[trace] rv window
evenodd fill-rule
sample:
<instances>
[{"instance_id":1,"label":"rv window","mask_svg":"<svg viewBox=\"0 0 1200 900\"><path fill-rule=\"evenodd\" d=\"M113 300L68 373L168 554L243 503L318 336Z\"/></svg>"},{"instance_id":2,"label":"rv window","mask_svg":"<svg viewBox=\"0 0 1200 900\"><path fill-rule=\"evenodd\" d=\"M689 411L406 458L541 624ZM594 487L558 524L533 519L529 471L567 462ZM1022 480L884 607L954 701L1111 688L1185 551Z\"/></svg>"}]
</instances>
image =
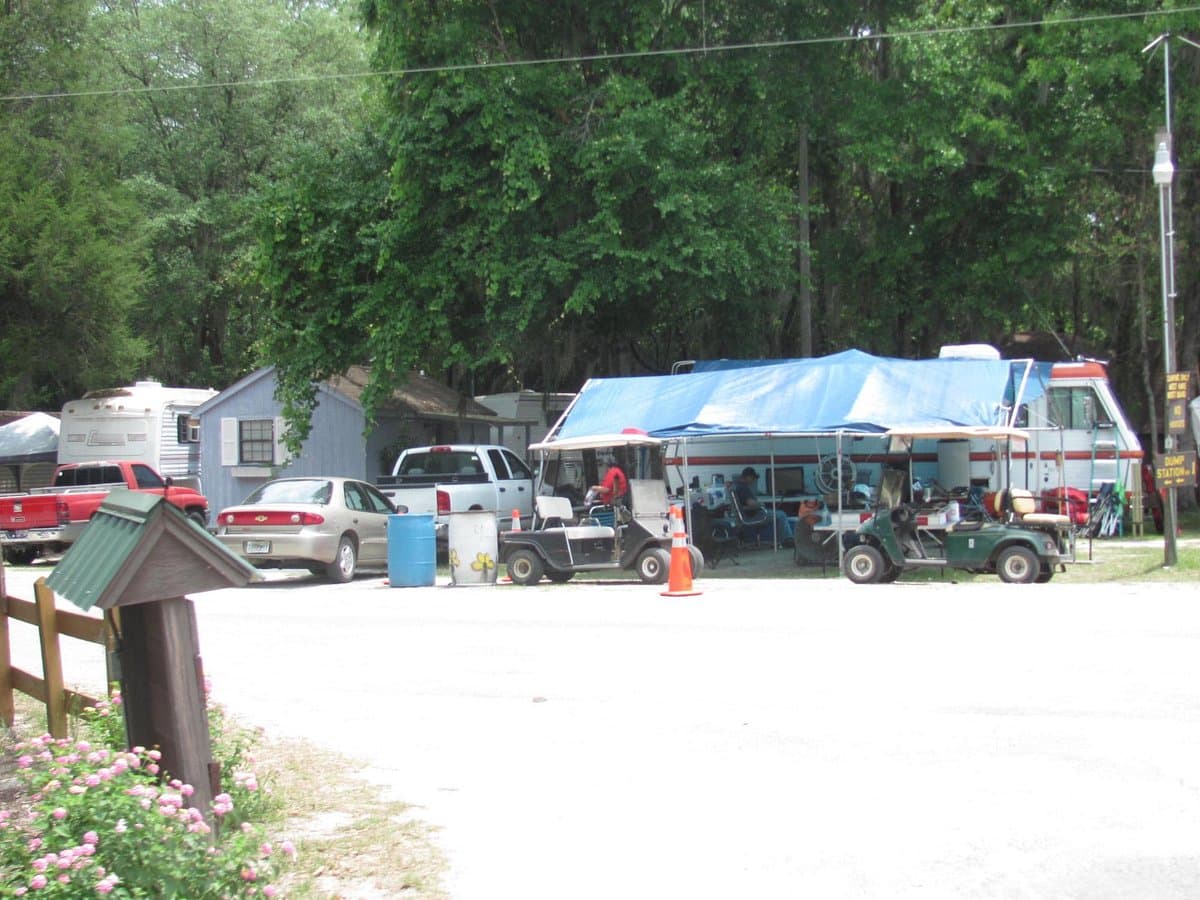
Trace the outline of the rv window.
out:
<instances>
[{"instance_id":1,"label":"rv window","mask_svg":"<svg viewBox=\"0 0 1200 900\"><path fill-rule=\"evenodd\" d=\"M1113 422L1100 399L1091 387L1051 388L1047 392L1048 405L1053 423L1068 429L1091 430L1098 426L1111 426Z\"/></svg>"},{"instance_id":2,"label":"rv window","mask_svg":"<svg viewBox=\"0 0 1200 900\"><path fill-rule=\"evenodd\" d=\"M187 414L179 414L176 418L176 423L177 441L182 444L185 443L197 443L199 440L199 424L198 420L192 418Z\"/></svg>"}]
</instances>

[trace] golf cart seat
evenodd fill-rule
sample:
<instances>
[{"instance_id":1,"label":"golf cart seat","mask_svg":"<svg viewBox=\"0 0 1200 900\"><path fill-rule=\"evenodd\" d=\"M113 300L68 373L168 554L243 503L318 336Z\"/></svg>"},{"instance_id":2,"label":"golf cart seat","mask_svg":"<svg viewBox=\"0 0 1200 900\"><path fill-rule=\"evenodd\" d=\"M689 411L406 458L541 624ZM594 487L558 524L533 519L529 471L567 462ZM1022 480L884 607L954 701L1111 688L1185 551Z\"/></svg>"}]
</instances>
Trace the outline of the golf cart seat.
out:
<instances>
[{"instance_id":1,"label":"golf cart seat","mask_svg":"<svg viewBox=\"0 0 1200 900\"><path fill-rule=\"evenodd\" d=\"M1069 526L1072 522L1068 515L1035 512L1036 506L1035 498L1030 491L1022 489L1009 489L1008 494L1008 505L1011 510L1014 521L1033 526L1043 525L1056 527L1061 526Z\"/></svg>"},{"instance_id":2,"label":"golf cart seat","mask_svg":"<svg viewBox=\"0 0 1200 900\"><path fill-rule=\"evenodd\" d=\"M568 540L601 539L612 538L616 535L613 528L592 523L577 524L570 498L540 495L535 498L536 521L535 530L545 530L551 528L563 528Z\"/></svg>"}]
</instances>

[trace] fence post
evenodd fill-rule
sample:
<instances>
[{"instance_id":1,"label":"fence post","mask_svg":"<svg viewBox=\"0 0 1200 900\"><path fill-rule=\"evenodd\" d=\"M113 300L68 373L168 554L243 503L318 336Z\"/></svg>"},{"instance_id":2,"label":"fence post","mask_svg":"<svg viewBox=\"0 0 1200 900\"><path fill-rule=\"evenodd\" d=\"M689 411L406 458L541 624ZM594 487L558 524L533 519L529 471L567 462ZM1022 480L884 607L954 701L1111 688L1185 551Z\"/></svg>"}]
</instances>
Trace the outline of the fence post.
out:
<instances>
[{"instance_id":1,"label":"fence post","mask_svg":"<svg viewBox=\"0 0 1200 900\"><path fill-rule=\"evenodd\" d=\"M8 598L5 577L5 567L0 550L0 716L7 727L11 729L15 722L15 714L11 662L11 652L8 613Z\"/></svg>"},{"instance_id":2,"label":"fence post","mask_svg":"<svg viewBox=\"0 0 1200 900\"><path fill-rule=\"evenodd\" d=\"M35 600L39 625L44 682L46 694L47 724L50 735L57 739L67 738L67 721L63 671L56 616L55 596L42 577L35 582Z\"/></svg>"}]
</instances>

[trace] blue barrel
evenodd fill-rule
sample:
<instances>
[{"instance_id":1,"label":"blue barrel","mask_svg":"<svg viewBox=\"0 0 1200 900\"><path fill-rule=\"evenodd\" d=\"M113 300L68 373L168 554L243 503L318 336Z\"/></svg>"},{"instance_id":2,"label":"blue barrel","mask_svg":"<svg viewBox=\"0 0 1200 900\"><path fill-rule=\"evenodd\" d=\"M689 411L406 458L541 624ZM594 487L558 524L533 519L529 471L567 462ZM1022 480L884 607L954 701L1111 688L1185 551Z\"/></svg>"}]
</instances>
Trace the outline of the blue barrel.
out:
<instances>
[{"instance_id":1,"label":"blue barrel","mask_svg":"<svg viewBox=\"0 0 1200 900\"><path fill-rule=\"evenodd\" d=\"M436 564L436 549L434 516L429 514L394 514L389 516L387 535L388 575L390 587L431 586L435 584Z\"/></svg>"}]
</instances>

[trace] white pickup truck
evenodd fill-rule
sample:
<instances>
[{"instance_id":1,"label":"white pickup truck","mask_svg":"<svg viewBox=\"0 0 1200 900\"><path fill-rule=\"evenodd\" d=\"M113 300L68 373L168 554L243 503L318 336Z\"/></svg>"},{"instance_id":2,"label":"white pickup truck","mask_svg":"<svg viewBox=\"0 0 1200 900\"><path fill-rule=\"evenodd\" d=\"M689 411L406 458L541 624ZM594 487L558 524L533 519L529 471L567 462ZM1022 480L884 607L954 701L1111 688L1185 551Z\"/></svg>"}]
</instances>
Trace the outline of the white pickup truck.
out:
<instances>
[{"instance_id":1,"label":"white pickup truck","mask_svg":"<svg viewBox=\"0 0 1200 900\"><path fill-rule=\"evenodd\" d=\"M534 492L533 475L528 466L508 448L495 445L439 445L411 448L401 451L390 475L379 479L378 487L399 508L406 508L409 513L435 514L437 543L443 547L447 543L449 515L455 512L490 509L496 513L500 530L512 528L514 509L529 523L532 517Z\"/></svg>"}]
</instances>

